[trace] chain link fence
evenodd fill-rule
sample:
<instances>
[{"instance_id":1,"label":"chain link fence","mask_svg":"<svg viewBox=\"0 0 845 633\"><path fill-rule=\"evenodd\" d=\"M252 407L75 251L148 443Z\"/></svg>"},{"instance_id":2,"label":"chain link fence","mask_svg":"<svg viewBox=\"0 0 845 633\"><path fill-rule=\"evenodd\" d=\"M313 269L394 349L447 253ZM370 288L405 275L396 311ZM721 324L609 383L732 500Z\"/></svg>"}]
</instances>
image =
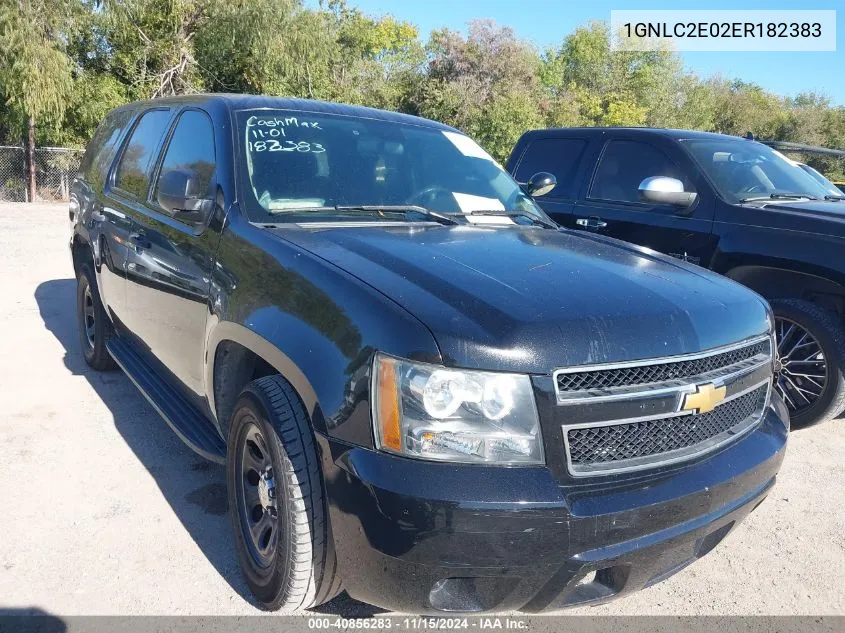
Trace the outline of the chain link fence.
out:
<instances>
[{"instance_id":1,"label":"chain link fence","mask_svg":"<svg viewBox=\"0 0 845 633\"><path fill-rule=\"evenodd\" d=\"M53 202L68 201L71 183L79 166L84 150L71 148L42 147L35 150L36 192L34 201ZM0 146L0 202L29 202L27 183L28 179L25 147Z\"/></svg>"}]
</instances>

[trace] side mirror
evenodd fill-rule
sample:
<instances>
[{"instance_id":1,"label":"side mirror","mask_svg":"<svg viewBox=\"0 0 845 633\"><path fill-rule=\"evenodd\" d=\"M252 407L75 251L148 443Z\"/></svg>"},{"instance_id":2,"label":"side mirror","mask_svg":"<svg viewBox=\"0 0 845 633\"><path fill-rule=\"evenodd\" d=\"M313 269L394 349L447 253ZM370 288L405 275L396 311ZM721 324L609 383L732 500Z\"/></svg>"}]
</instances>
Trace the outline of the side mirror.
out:
<instances>
[{"instance_id":1,"label":"side mirror","mask_svg":"<svg viewBox=\"0 0 845 633\"><path fill-rule=\"evenodd\" d=\"M640 197L643 201L658 204L665 204L685 208L692 206L697 199L697 193L684 191L684 184L679 180L674 178L661 176L645 178L640 184L638 189Z\"/></svg>"},{"instance_id":2,"label":"side mirror","mask_svg":"<svg viewBox=\"0 0 845 633\"><path fill-rule=\"evenodd\" d=\"M157 199L160 206L181 220L188 222L199 223L205 220L211 208L212 201L202 197L206 193L200 191L200 177L198 173L189 169L173 169L165 172L161 175L158 186Z\"/></svg>"},{"instance_id":3,"label":"side mirror","mask_svg":"<svg viewBox=\"0 0 845 633\"><path fill-rule=\"evenodd\" d=\"M531 177L524 187L527 194L533 197L539 197L545 195L554 189L557 183L556 177L552 174L547 172L538 172Z\"/></svg>"}]
</instances>

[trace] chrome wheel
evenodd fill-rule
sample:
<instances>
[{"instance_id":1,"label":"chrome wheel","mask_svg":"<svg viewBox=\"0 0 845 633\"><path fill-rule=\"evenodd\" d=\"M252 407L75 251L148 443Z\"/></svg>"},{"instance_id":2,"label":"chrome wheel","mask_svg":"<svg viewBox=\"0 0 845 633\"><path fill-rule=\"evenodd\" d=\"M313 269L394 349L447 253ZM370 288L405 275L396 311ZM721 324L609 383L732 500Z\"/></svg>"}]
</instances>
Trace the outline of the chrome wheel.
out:
<instances>
[{"instance_id":1,"label":"chrome wheel","mask_svg":"<svg viewBox=\"0 0 845 633\"><path fill-rule=\"evenodd\" d=\"M801 414L814 405L822 395L829 379L827 363L820 344L806 329L794 321L781 317L776 317L775 324L777 347L776 378L775 387L787 405L791 416Z\"/></svg>"},{"instance_id":2,"label":"chrome wheel","mask_svg":"<svg viewBox=\"0 0 845 633\"><path fill-rule=\"evenodd\" d=\"M279 521L275 479L273 466L267 444L259 428L253 421L243 426L241 446L237 466L240 473L240 485L237 491L241 529L251 557L256 565L261 568L269 567L274 560L279 539Z\"/></svg>"},{"instance_id":3,"label":"chrome wheel","mask_svg":"<svg viewBox=\"0 0 845 633\"><path fill-rule=\"evenodd\" d=\"M86 285L84 290L83 303L83 308L84 330L87 343L90 349L93 349L95 345L95 307L94 298L92 294L90 285Z\"/></svg>"}]
</instances>

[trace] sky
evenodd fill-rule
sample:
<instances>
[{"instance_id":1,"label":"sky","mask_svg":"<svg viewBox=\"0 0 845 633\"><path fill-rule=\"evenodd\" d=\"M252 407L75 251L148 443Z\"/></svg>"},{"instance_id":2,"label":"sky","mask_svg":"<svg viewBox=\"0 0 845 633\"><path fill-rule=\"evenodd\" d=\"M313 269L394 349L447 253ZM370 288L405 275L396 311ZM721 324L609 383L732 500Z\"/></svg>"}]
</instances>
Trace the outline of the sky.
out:
<instances>
[{"instance_id":1,"label":"sky","mask_svg":"<svg viewBox=\"0 0 845 633\"><path fill-rule=\"evenodd\" d=\"M347 0L349 4L371 15L390 14L399 19L409 21L418 27L422 38L426 39L431 30L444 27L465 32L466 22L479 18L490 18L501 24L512 27L520 37L530 40L541 49L559 45L563 38L577 27L595 19L609 22L611 9L841 9L837 17L837 52L681 52L687 69L703 76L717 74L758 84L768 90L784 96L794 96L803 90L825 93L835 105L845 105L845 1L817 0L807 3L796 0L745 0L711 0L695 3L672 2L649 0L464 0ZM312 0L307 4L316 5L316 0Z\"/></svg>"}]
</instances>

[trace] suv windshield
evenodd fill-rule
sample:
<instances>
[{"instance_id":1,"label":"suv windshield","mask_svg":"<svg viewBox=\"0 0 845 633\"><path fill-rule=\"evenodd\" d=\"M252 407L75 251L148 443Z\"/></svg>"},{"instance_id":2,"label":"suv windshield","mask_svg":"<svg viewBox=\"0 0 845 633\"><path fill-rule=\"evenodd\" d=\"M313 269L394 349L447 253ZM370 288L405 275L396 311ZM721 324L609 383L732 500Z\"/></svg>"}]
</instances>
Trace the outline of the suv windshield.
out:
<instances>
[{"instance_id":1,"label":"suv windshield","mask_svg":"<svg viewBox=\"0 0 845 633\"><path fill-rule=\"evenodd\" d=\"M303 212L323 210L330 215L333 207L347 207L339 218L348 219L356 214L348 208L412 205L442 214L493 213L501 218L480 215L470 220L487 223L509 221L506 214L521 214L547 222L548 218L502 167L469 137L456 132L402 123L329 114L287 110L254 110L238 112L238 134L243 145L239 169L244 185L247 211L254 221L276 222L296 215L301 222ZM361 214L372 209L359 209Z\"/></svg>"},{"instance_id":2,"label":"suv windshield","mask_svg":"<svg viewBox=\"0 0 845 633\"><path fill-rule=\"evenodd\" d=\"M695 160L707 174L723 197L734 203L748 200L784 197L806 197L823 199L829 192L810 175L792 161L765 145L742 139L709 140L688 140L682 141Z\"/></svg>"}]
</instances>

